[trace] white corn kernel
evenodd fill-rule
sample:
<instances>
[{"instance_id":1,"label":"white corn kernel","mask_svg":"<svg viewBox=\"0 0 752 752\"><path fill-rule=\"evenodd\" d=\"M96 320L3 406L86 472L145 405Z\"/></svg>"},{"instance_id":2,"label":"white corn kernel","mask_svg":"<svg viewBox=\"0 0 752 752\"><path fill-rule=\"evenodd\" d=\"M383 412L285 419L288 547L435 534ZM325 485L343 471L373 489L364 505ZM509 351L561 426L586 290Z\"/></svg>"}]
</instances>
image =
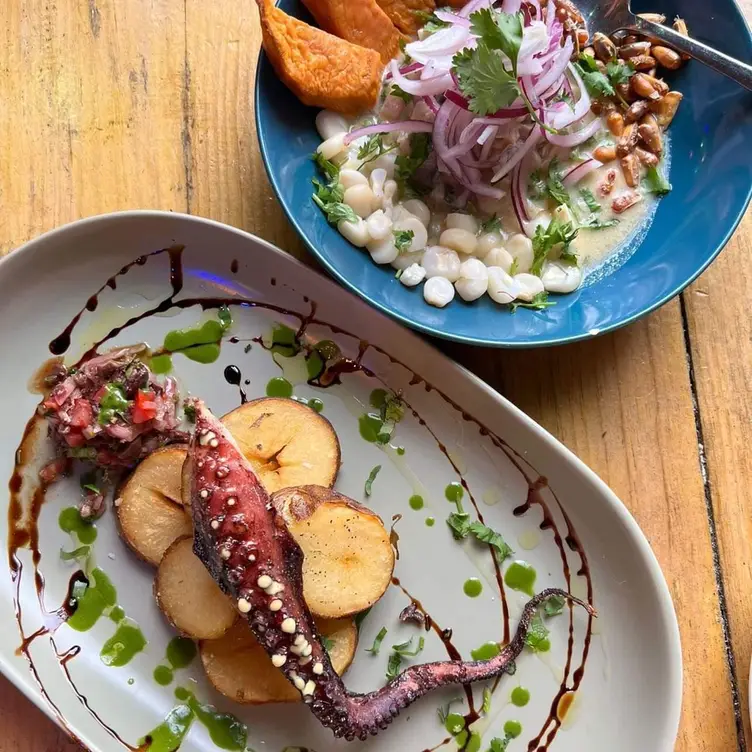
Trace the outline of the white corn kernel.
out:
<instances>
[{"instance_id":1,"label":"white corn kernel","mask_svg":"<svg viewBox=\"0 0 752 752\"><path fill-rule=\"evenodd\" d=\"M475 253L478 258L484 259L489 252L494 248L502 247L504 241L499 232L488 232L483 234L478 238Z\"/></svg>"},{"instance_id":2,"label":"white corn kernel","mask_svg":"<svg viewBox=\"0 0 752 752\"><path fill-rule=\"evenodd\" d=\"M318 153L323 157L330 160L342 153L345 149L344 139L346 135L346 132L342 132L332 136L320 144L317 149Z\"/></svg>"},{"instance_id":3,"label":"white corn kernel","mask_svg":"<svg viewBox=\"0 0 752 752\"><path fill-rule=\"evenodd\" d=\"M369 243L370 237L366 223L363 219L359 218L357 222L353 222L346 220L341 220L337 225L339 232L349 241L354 245L358 247L364 247Z\"/></svg>"},{"instance_id":4,"label":"white corn kernel","mask_svg":"<svg viewBox=\"0 0 752 752\"><path fill-rule=\"evenodd\" d=\"M499 267L488 267L488 295L496 302L502 304L508 304L515 300L520 290L519 286L511 276L503 269Z\"/></svg>"},{"instance_id":5,"label":"white corn kernel","mask_svg":"<svg viewBox=\"0 0 752 752\"><path fill-rule=\"evenodd\" d=\"M346 190L356 185L368 185L368 179L363 174L356 170L350 169L341 169L339 176L339 182L343 187Z\"/></svg>"},{"instance_id":6,"label":"white corn kernel","mask_svg":"<svg viewBox=\"0 0 752 752\"><path fill-rule=\"evenodd\" d=\"M388 179L384 186L384 200L385 204L391 204L396 193L398 187L396 181Z\"/></svg>"},{"instance_id":7,"label":"white corn kernel","mask_svg":"<svg viewBox=\"0 0 752 752\"><path fill-rule=\"evenodd\" d=\"M477 235L479 228L478 220L472 215L460 213L451 213L447 215L446 222L447 229L460 229L470 233L473 235Z\"/></svg>"},{"instance_id":8,"label":"white corn kernel","mask_svg":"<svg viewBox=\"0 0 752 752\"><path fill-rule=\"evenodd\" d=\"M366 171L370 171L371 173L377 169L381 169L385 170L387 179L390 180L393 178L395 170L395 161L397 156L395 152L388 152L390 153L383 154L379 157L371 162L365 164L362 168Z\"/></svg>"},{"instance_id":9,"label":"white corn kernel","mask_svg":"<svg viewBox=\"0 0 752 752\"><path fill-rule=\"evenodd\" d=\"M540 278L532 274L526 273L521 273L514 276L514 282L518 285L520 289L517 295L518 298L526 302L530 302L537 295L544 292L544 285Z\"/></svg>"},{"instance_id":10,"label":"white corn kernel","mask_svg":"<svg viewBox=\"0 0 752 752\"><path fill-rule=\"evenodd\" d=\"M431 217L431 213L427 205L422 201L418 199L410 199L403 202L404 208L420 220L424 227L428 227Z\"/></svg>"},{"instance_id":11,"label":"white corn kernel","mask_svg":"<svg viewBox=\"0 0 752 752\"><path fill-rule=\"evenodd\" d=\"M475 234L467 230L459 228L450 228L442 231L439 241L440 245L450 248L458 252L469 254L474 254L477 246L477 238ZM449 216L446 220L449 221Z\"/></svg>"},{"instance_id":12,"label":"white corn kernel","mask_svg":"<svg viewBox=\"0 0 752 752\"><path fill-rule=\"evenodd\" d=\"M527 236L520 234L515 234L509 240L506 245L507 250L517 262L516 268L518 272L523 273L529 272L533 264L534 256L532 242Z\"/></svg>"},{"instance_id":13,"label":"white corn kernel","mask_svg":"<svg viewBox=\"0 0 752 752\"><path fill-rule=\"evenodd\" d=\"M576 265L553 262L549 262L544 265L541 280L546 291L557 293L568 293L573 291L580 286L582 279L582 274L580 269Z\"/></svg>"},{"instance_id":14,"label":"white corn kernel","mask_svg":"<svg viewBox=\"0 0 752 752\"><path fill-rule=\"evenodd\" d=\"M483 260L488 267L500 267L508 274L513 264L514 260L510 253L503 247L498 247L492 249L485 257Z\"/></svg>"},{"instance_id":15,"label":"white corn kernel","mask_svg":"<svg viewBox=\"0 0 752 752\"><path fill-rule=\"evenodd\" d=\"M425 251L418 251L413 253L400 253L391 264L392 267L397 270L403 270L414 264L420 265Z\"/></svg>"},{"instance_id":16,"label":"white corn kernel","mask_svg":"<svg viewBox=\"0 0 752 752\"><path fill-rule=\"evenodd\" d=\"M402 271L399 279L402 284L408 287L412 287L416 286L422 282L426 275L425 269L417 263L413 263Z\"/></svg>"},{"instance_id":17,"label":"white corn kernel","mask_svg":"<svg viewBox=\"0 0 752 752\"><path fill-rule=\"evenodd\" d=\"M380 208L383 203L384 193L384 186L387 178L386 171L380 168L372 171L370 178L370 182L374 197L373 209L375 210Z\"/></svg>"},{"instance_id":18,"label":"white corn kernel","mask_svg":"<svg viewBox=\"0 0 752 752\"><path fill-rule=\"evenodd\" d=\"M357 215L363 218L370 216L374 209L375 196L369 185L358 184L346 189L344 193L343 202L354 210Z\"/></svg>"},{"instance_id":19,"label":"white corn kernel","mask_svg":"<svg viewBox=\"0 0 752 752\"><path fill-rule=\"evenodd\" d=\"M432 277L426 281L423 290L424 299L427 303L436 307L442 308L453 300L455 292L453 285L448 280L443 277Z\"/></svg>"},{"instance_id":20,"label":"white corn kernel","mask_svg":"<svg viewBox=\"0 0 752 752\"><path fill-rule=\"evenodd\" d=\"M392 220L385 214L383 210L379 209L373 213L367 218L366 223L369 234L372 240L382 240L391 234L392 230Z\"/></svg>"},{"instance_id":21,"label":"white corn kernel","mask_svg":"<svg viewBox=\"0 0 752 752\"><path fill-rule=\"evenodd\" d=\"M459 278L461 262L457 252L451 249L440 246L431 246L426 249L421 263L426 272L427 278L442 277L453 283Z\"/></svg>"},{"instance_id":22,"label":"white corn kernel","mask_svg":"<svg viewBox=\"0 0 752 752\"><path fill-rule=\"evenodd\" d=\"M337 135L346 133L348 130L348 124L343 116L335 112L326 109L320 111L317 115L315 120L317 129L321 138L325 141Z\"/></svg>"},{"instance_id":23,"label":"white corn kernel","mask_svg":"<svg viewBox=\"0 0 752 752\"><path fill-rule=\"evenodd\" d=\"M558 219L561 223L568 223L573 221L573 218L569 208L565 205L560 205L553 211L554 218Z\"/></svg>"},{"instance_id":24,"label":"white corn kernel","mask_svg":"<svg viewBox=\"0 0 752 752\"><path fill-rule=\"evenodd\" d=\"M462 263L460 269L460 276L455 285L457 292L463 300L470 302L476 300L484 295L488 288L488 270L484 263L480 260L475 258L472 258Z\"/></svg>"},{"instance_id":25,"label":"white corn kernel","mask_svg":"<svg viewBox=\"0 0 752 752\"><path fill-rule=\"evenodd\" d=\"M413 235L409 245L403 252L414 252L423 250L426 246L427 240L427 232L425 227L417 217L411 215L407 217L394 222L393 229L393 233L404 232L412 232Z\"/></svg>"},{"instance_id":26,"label":"white corn kernel","mask_svg":"<svg viewBox=\"0 0 752 752\"><path fill-rule=\"evenodd\" d=\"M366 246L374 262L378 264L390 264L398 257L399 252L394 243L394 237L391 232L388 236L381 240L371 240Z\"/></svg>"}]
</instances>

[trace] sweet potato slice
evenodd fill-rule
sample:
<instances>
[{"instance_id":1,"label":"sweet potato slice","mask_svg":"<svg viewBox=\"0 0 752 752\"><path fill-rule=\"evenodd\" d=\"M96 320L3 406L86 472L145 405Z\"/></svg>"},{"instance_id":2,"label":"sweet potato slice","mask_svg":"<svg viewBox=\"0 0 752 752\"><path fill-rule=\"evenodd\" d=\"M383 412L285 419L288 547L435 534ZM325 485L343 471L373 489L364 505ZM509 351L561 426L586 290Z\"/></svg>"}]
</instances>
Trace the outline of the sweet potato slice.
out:
<instances>
[{"instance_id":1,"label":"sweet potato slice","mask_svg":"<svg viewBox=\"0 0 752 752\"><path fill-rule=\"evenodd\" d=\"M217 691L236 702L244 704L262 704L276 702L300 702L300 693L294 689L279 670L273 666L268 655L258 643L246 623L240 620L222 638L215 640L206 640L200 642L200 654L207 677ZM357 644L357 630L353 621L349 619L335 620L317 620L318 629L332 644L329 651L335 671L342 675L352 663Z\"/></svg>"},{"instance_id":2,"label":"sweet potato slice","mask_svg":"<svg viewBox=\"0 0 752 752\"><path fill-rule=\"evenodd\" d=\"M224 416L221 420L233 435L243 453L253 465L267 491L271 493L283 488L312 483L324 486L333 486L339 469L340 459L340 445L336 434L330 423L324 417L302 404L290 399L264 398L249 402Z\"/></svg>"},{"instance_id":3,"label":"sweet potato slice","mask_svg":"<svg viewBox=\"0 0 752 752\"><path fill-rule=\"evenodd\" d=\"M196 639L215 639L220 637L232 626L238 615L234 605L220 589L199 559L194 554L192 537L186 536L175 541L166 551L157 571L154 584L154 592L158 605L168 620L181 634Z\"/></svg>"},{"instance_id":4,"label":"sweet potato slice","mask_svg":"<svg viewBox=\"0 0 752 752\"><path fill-rule=\"evenodd\" d=\"M315 486L285 489L273 495L272 501L304 553L303 574L304 597L313 614L330 618L349 616L368 608L381 598L390 582L394 566L394 555L389 534L380 518L369 509L330 489Z\"/></svg>"},{"instance_id":5,"label":"sweet potato slice","mask_svg":"<svg viewBox=\"0 0 752 752\"><path fill-rule=\"evenodd\" d=\"M402 32L409 35L414 35L423 26L422 13L432 13L436 7L435 0L376 0L377 3L396 27ZM443 6L447 2L441 2Z\"/></svg>"},{"instance_id":6,"label":"sweet potato slice","mask_svg":"<svg viewBox=\"0 0 752 752\"><path fill-rule=\"evenodd\" d=\"M356 115L373 108L376 104L381 86L381 78L384 66L378 52L346 41L294 18L275 7L274 0L257 0L260 12L263 46L278 76L304 104L330 109L349 115Z\"/></svg>"},{"instance_id":7,"label":"sweet potato slice","mask_svg":"<svg viewBox=\"0 0 752 752\"><path fill-rule=\"evenodd\" d=\"M320 27L331 34L358 45L375 50L379 53L383 62L387 63L399 53L400 35L395 26L384 11L379 6L376 0L303 0L303 4L311 13Z\"/></svg>"},{"instance_id":8,"label":"sweet potato slice","mask_svg":"<svg viewBox=\"0 0 752 752\"><path fill-rule=\"evenodd\" d=\"M184 445L176 445L157 450L145 459L131 474L119 490L116 501L117 518L121 535L130 548L141 558L154 565L158 565L169 546L178 538L192 533L192 526L182 505L181 494L181 470L187 451Z\"/></svg>"}]
</instances>

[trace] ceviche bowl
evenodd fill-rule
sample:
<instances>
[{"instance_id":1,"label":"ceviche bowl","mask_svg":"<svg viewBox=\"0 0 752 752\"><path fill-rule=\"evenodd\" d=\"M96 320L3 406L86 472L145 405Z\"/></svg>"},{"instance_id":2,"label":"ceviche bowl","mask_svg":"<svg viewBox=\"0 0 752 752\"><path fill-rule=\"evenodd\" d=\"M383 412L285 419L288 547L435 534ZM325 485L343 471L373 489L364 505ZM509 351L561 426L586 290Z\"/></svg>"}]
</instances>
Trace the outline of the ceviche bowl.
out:
<instances>
[{"instance_id":1,"label":"ceviche bowl","mask_svg":"<svg viewBox=\"0 0 752 752\"><path fill-rule=\"evenodd\" d=\"M651 223L647 213L627 246L584 275L582 285L573 292L550 298L555 304L540 310L511 310L485 296L468 304L458 296L443 309L427 305L419 289L400 284L391 265L376 266L366 250L357 248L332 225L312 199L312 180L322 177L311 157L322 141L316 127L317 108L304 106L278 78L266 54L262 52L256 79L256 121L262 155L272 186L288 217L315 256L338 281L376 307L414 329L439 337L483 346L520 347L560 344L594 336L627 324L652 311L679 293L710 264L728 241L749 202L752 183L752 96L729 80L694 61L669 74L671 88L679 90L685 97L670 127L670 168L666 173L673 189L660 200ZM635 11L663 12L669 19L681 13L693 36L745 61L752 58L752 39L744 18L733 0L719 0L711 7L701 1L657 0L632 4ZM281 0L279 7L294 17L314 23L299 0Z\"/></svg>"}]
</instances>

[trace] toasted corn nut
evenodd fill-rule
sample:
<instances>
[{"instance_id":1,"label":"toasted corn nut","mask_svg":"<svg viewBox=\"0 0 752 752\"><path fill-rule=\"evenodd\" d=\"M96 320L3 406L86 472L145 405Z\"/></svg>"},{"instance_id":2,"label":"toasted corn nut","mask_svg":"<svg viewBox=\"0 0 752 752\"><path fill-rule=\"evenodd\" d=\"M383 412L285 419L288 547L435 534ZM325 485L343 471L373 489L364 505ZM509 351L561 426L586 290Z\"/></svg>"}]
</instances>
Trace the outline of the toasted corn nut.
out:
<instances>
[{"instance_id":1,"label":"toasted corn nut","mask_svg":"<svg viewBox=\"0 0 752 752\"><path fill-rule=\"evenodd\" d=\"M673 50L663 46L653 46L652 50L652 54L658 64L667 69L671 70L675 70L681 67L682 61L681 56Z\"/></svg>"},{"instance_id":2,"label":"toasted corn nut","mask_svg":"<svg viewBox=\"0 0 752 752\"><path fill-rule=\"evenodd\" d=\"M618 53L619 57L623 59L628 59L644 55L648 55L650 53L651 45L649 41L639 41L624 45L619 48Z\"/></svg>"},{"instance_id":3,"label":"toasted corn nut","mask_svg":"<svg viewBox=\"0 0 752 752\"><path fill-rule=\"evenodd\" d=\"M592 100L591 107L591 112L597 115L601 115L605 110L604 103L600 100Z\"/></svg>"},{"instance_id":4,"label":"toasted corn nut","mask_svg":"<svg viewBox=\"0 0 752 752\"><path fill-rule=\"evenodd\" d=\"M618 214L622 213L639 202L642 198L640 194L634 191L629 191L613 200L612 207L613 212Z\"/></svg>"},{"instance_id":5,"label":"toasted corn nut","mask_svg":"<svg viewBox=\"0 0 752 752\"><path fill-rule=\"evenodd\" d=\"M649 103L650 110L655 114L658 125L664 129L668 127L673 119L683 98L683 93L676 91L671 91L661 98L655 101Z\"/></svg>"},{"instance_id":6,"label":"toasted corn nut","mask_svg":"<svg viewBox=\"0 0 752 752\"><path fill-rule=\"evenodd\" d=\"M624 118L627 123L633 123L638 121L650 110L650 103L643 99L637 101L630 105L625 114Z\"/></svg>"},{"instance_id":7,"label":"toasted corn nut","mask_svg":"<svg viewBox=\"0 0 752 752\"><path fill-rule=\"evenodd\" d=\"M669 86L663 80L647 74L642 74L647 76L649 81L658 92L661 96L669 92Z\"/></svg>"},{"instance_id":8,"label":"toasted corn nut","mask_svg":"<svg viewBox=\"0 0 752 752\"><path fill-rule=\"evenodd\" d=\"M641 41L639 36L634 35L629 35L625 36L622 42L623 45L627 45L635 43L639 41Z\"/></svg>"},{"instance_id":9,"label":"toasted corn nut","mask_svg":"<svg viewBox=\"0 0 752 752\"><path fill-rule=\"evenodd\" d=\"M593 155L595 159L605 164L614 160L617 158L617 153L616 146L599 146L594 150Z\"/></svg>"},{"instance_id":10,"label":"toasted corn nut","mask_svg":"<svg viewBox=\"0 0 752 752\"><path fill-rule=\"evenodd\" d=\"M684 36L689 38L689 33L687 25L685 20L679 17L676 17L673 23L673 28L678 32ZM682 59L686 61L692 58L687 55L682 53Z\"/></svg>"},{"instance_id":11,"label":"toasted corn nut","mask_svg":"<svg viewBox=\"0 0 752 752\"><path fill-rule=\"evenodd\" d=\"M640 163L650 167L656 166L659 162L659 157L656 155L638 146L635 150L634 153Z\"/></svg>"},{"instance_id":12,"label":"toasted corn nut","mask_svg":"<svg viewBox=\"0 0 752 752\"><path fill-rule=\"evenodd\" d=\"M632 188L636 188L639 184L640 180L640 173L639 162L637 158L634 154L629 154L621 159L621 166L627 185Z\"/></svg>"},{"instance_id":13,"label":"toasted corn nut","mask_svg":"<svg viewBox=\"0 0 752 752\"><path fill-rule=\"evenodd\" d=\"M648 21L658 24L664 24L666 20L665 14L655 13L642 13L638 16Z\"/></svg>"},{"instance_id":14,"label":"toasted corn nut","mask_svg":"<svg viewBox=\"0 0 752 752\"><path fill-rule=\"evenodd\" d=\"M617 84L615 88L619 96L627 102L635 101L636 97L630 86L629 82L622 84Z\"/></svg>"},{"instance_id":15,"label":"toasted corn nut","mask_svg":"<svg viewBox=\"0 0 752 752\"><path fill-rule=\"evenodd\" d=\"M643 72L650 71L654 69L656 65L656 58L649 55L640 55L630 59L630 63L635 70Z\"/></svg>"},{"instance_id":16,"label":"toasted corn nut","mask_svg":"<svg viewBox=\"0 0 752 752\"><path fill-rule=\"evenodd\" d=\"M613 109L608 115L606 119L607 125L613 136L620 137L623 135L625 125L623 116L617 111Z\"/></svg>"},{"instance_id":17,"label":"toasted corn nut","mask_svg":"<svg viewBox=\"0 0 752 752\"><path fill-rule=\"evenodd\" d=\"M607 36L601 32L596 32L593 37L593 46L596 56L605 63L616 58L617 48L613 41Z\"/></svg>"},{"instance_id":18,"label":"toasted corn nut","mask_svg":"<svg viewBox=\"0 0 752 752\"><path fill-rule=\"evenodd\" d=\"M657 100L662 96L653 83L655 79L644 73L635 73L630 80L630 89L639 97L653 101Z\"/></svg>"},{"instance_id":19,"label":"toasted corn nut","mask_svg":"<svg viewBox=\"0 0 752 752\"><path fill-rule=\"evenodd\" d=\"M566 13L566 16L577 22L580 25L584 24L584 19L577 7L571 0L554 0L559 12L562 10Z\"/></svg>"},{"instance_id":20,"label":"toasted corn nut","mask_svg":"<svg viewBox=\"0 0 752 752\"><path fill-rule=\"evenodd\" d=\"M616 170L612 169L606 173L606 175L599 185L599 191L601 195L605 197L611 193L614 187L616 178Z\"/></svg>"},{"instance_id":21,"label":"toasted corn nut","mask_svg":"<svg viewBox=\"0 0 752 752\"><path fill-rule=\"evenodd\" d=\"M636 124L628 124L625 128L621 138L616 147L616 154L620 157L625 157L632 152L637 144L639 135Z\"/></svg>"},{"instance_id":22,"label":"toasted corn nut","mask_svg":"<svg viewBox=\"0 0 752 752\"><path fill-rule=\"evenodd\" d=\"M657 155L661 154L663 150L663 146L661 134L656 118L651 114L644 117L638 128L638 132L639 138L647 148L650 151Z\"/></svg>"}]
</instances>

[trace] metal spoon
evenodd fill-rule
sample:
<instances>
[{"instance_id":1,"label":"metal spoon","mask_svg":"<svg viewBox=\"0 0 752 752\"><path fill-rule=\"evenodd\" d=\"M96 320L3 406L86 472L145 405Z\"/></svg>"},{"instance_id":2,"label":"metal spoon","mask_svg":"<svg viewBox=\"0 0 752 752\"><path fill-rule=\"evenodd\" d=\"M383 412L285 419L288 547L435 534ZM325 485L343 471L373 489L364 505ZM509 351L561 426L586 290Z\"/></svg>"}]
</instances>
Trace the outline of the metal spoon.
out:
<instances>
[{"instance_id":1,"label":"metal spoon","mask_svg":"<svg viewBox=\"0 0 752 752\"><path fill-rule=\"evenodd\" d=\"M747 89L752 91L752 66L722 53L694 39L685 36L671 28L654 22L632 13L629 0L614 0L610 3L599 0L578 0L578 9L585 19L589 28L610 35L614 32L622 30L635 32L652 37L664 42L673 49L705 64L735 81Z\"/></svg>"}]
</instances>

